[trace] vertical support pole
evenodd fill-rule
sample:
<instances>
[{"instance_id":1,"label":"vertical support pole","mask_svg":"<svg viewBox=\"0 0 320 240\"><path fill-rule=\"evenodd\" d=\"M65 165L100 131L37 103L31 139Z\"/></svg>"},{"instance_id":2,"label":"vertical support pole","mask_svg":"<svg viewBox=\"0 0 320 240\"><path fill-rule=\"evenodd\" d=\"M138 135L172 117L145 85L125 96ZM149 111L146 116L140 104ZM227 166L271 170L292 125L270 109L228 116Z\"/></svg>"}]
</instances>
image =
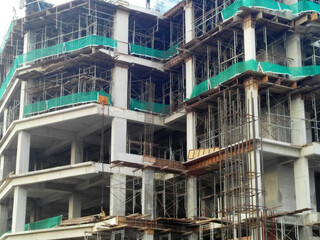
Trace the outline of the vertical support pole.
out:
<instances>
[{"instance_id":1,"label":"vertical support pole","mask_svg":"<svg viewBox=\"0 0 320 240\"><path fill-rule=\"evenodd\" d=\"M244 39L245 61L247 61L253 59L255 60L256 58L256 46L255 27L255 23L253 19L252 20L252 15L248 15L244 18L243 23Z\"/></svg>"},{"instance_id":2,"label":"vertical support pole","mask_svg":"<svg viewBox=\"0 0 320 240\"><path fill-rule=\"evenodd\" d=\"M70 165L75 164L83 162L83 141L82 139L80 140L76 139L72 141L71 148L71 158Z\"/></svg>"},{"instance_id":3,"label":"vertical support pole","mask_svg":"<svg viewBox=\"0 0 320 240\"><path fill-rule=\"evenodd\" d=\"M125 119L115 117L112 120L111 126L112 124L111 133L111 162L118 160L121 160L121 154L122 154L126 153L127 139L127 120Z\"/></svg>"},{"instance_id":4,"label":"vertical support pole","mask_svg":"<svg viewBox=\"0 0 320 240\"><path fill-rule=\"evenodd\" d=\"M113 105L120 108L127 109L128 103L128 66L124 64L116 64L113 70L112 75L112 97ZM131 90L130 88L129 91Z\"/></svg>"},{"instance_id":5,"label":"vertical support pole","mask_svg":"<svg viewBox=\"0 0 320 240\"><path fill-rule=\"evenodd\" d=\"M19 119L23 119L24 117L24 106L27 105L27 81L21 81L21 85L20 100L20 104Z\"/></svg>"},{"instance_id":6,"label":"vertical support pole","mask_svg":"<svg viewBox=\"0 0 320 240\"><path fill-rule=\"evenodd\" d=\"M185 5L184 10L185 8L185 33L186 43L187 43L193 39L194 39L195 35L194 26L194 10L193 3L194 2L190 1Z\"/></svg>"},{"instance_id":7,"label":"vertical support pole","mask_svg":"<svg viewBox=\"0 0 320 240\"><path fill-rule=\"evenodd\" d=\"M25 224L26 218L27 195L27 190L23 187L18 186L14 188L13 210L12 215L12 231L13 233L17 232L24 231Z\"/></svg>"},{"instance_id":8,"label":"vertical support pole","mask_svg":"<svg viewBox=\"0 0 320 240\"><path fill-rule=\"evenodd\" d=\"M8 125L7 127L8 123L8 108L6 108L4 109L3 120L3 131L2 129L3 135L6 133L7 129Z\"/></svg>"},{"instance_id":9,"label":"vertical support pole","mask_svg":"<svg viewBox=\"0 0 320 240\"><path fill-rule=\"evenodd\" d=\"M118 7L114 16L114 34L113 38L118 41L118 45L117 50L119 53L128 54L128 49L129 29L129 12L119 8Z\"/></svg>"},{"instance_id":10,"label":"vertical support pole","mask_svg":"<svg viewBox=\"0 0 320 240\"><path fill-rule=\"evenodd\" d=\"M31 134L25 131L24 131L20 131L18 134L17 147L16 166L16 174L27 173L29 169L30 148Z\"/></svg>"},{"instance_id":11,"label":"vertical support pole","mask_svg":"<svg viewBox=\"0 0 320 240\"><path fill-rule=\"evenodd\" d=\"M69 204L68 215L68 219L77 218L81 217L81 193L79 192L74 192L69 198Z\"/></svg>"},{"instance_id":12,"label":"vertical support pole","mask_svg":"<svg viewBox=\"0 0 320 240\"><path fill-rule=\"evenodd\" d=\"M2 234L8 231L9 229L7 228L9 228L8 224L9 210L6 202L4 200L0 205L0 234Z\"/></svg>"},{"instance_id":13,"label":"vertical support pole","mask_svg":"<svg viewBox=\"0 0 320 240\"><path fill-rule=\"evenodd\" d=\"M154 219L154 172L153 170L147 168L142 170L142 176L142 214L146 214L150 215L149 219Z\"/></svg>"},{"instance_id":14,"label":"vertical support pole","mask_svg":"<svg viewBox=\"0 0 320 240\"><path fill-rule=\"evenodd\" d=\"M113 173L110 177L110 216L125 216L125 212L126 192L126 176L122 174L118 173Z\"/></svg>"}]
</instances>

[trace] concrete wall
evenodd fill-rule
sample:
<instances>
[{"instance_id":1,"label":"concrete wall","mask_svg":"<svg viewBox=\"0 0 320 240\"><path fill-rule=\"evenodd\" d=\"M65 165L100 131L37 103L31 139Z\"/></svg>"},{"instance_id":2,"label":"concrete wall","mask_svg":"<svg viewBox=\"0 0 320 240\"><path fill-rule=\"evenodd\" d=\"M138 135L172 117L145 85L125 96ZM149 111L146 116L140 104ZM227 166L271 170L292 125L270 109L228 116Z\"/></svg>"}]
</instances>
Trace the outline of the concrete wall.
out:
<instances>
[{"instance_id":1,"label":"concrete wall","mask_svg":"<svg viewBox=\"0 0 320 240\"><path fill-rule=\"evenodd\" d=\"M289 165L280 165L277 167L278 177L279 193L278 197L280 206L279 210L286 211L292 211L296 209L296 197L295 192L294 177L294 173L293 166Z\"/></svg>"}]
</instances>

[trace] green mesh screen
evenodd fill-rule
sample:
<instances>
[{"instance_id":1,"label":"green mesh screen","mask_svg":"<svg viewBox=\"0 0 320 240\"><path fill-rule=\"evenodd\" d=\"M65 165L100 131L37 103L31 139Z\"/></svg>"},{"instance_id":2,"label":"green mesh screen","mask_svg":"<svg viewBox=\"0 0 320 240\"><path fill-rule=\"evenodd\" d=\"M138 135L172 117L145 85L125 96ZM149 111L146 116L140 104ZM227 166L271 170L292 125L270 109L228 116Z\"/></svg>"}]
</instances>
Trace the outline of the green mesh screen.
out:
<instances>
[{"instance_id":1,"label":"green mesh screen","mask_svg":"<svg viewBox=\"0 0 320 240\"><path fill-rule=\"evenodd\" d=\"M24 115L27 117L33 114L38 113L44 112L52 109L70 105L81 103L91 102L95 102L99 100L98 99L99 95L105 96L109 98L110 105L111 103L112 105L111 96L111 95L106 93L102 91L94 91L90 92L82 92L69 95L51 99L27 105L24 108Z\"/></svg>"},{"instance_id":2,"label":"green mesh screen","mask_svg":"<svg viewBox=\"0 0 320 240\"><path fill-rule=\"evenodd\" d=\"M25 225L25 231L34 230L46 229L55 227L59 225L60 224L62 220L62 215L46 219L41 221L30 223Z\"/></svg>"},{"instance_id":3,"label":"green mesh screen","mask_svg":"<svg viewBox=\"0 0 320 240\"><path fill-rule=\"evenodd\" d=\"M190 98L192 98L200 94L209 90L209 82L210 81L206 80L204 81L199 84L195 86L194 87L192 92Z\"/></svg>"},{"instance_id":4,"label":"green mesh screen","mask_svg":"<svg viewBox=\"0 0 320 240\"><path fill-rule=\"evenodd\" d=\"M305 0L303 0L297 3L290 5L288 5L271 0L238 0L226 8L222 10L222 16L223 20L225 20L233 16L238 13L240 7L259 8L283 12L284 11L290 11L294 14L296 15L305 12L309 11L316 12L320 13L320 5L316 3Z\"/></svg>"},{"instance_id":5,"label":"green mesh screen","mask_svg":"<svg viewBox=\"0 0 320 240\"><path fill-rule=\"evenodd\" d=\"M39 59L56 55L63 53L63 44L58 44L49 47L35 50L29 52L18 56L19 65L20 64L30 62Z\"/></svg>"},{"instance_id":6,"label":"green mesh screen","mask_svg":"<svg viewBox=\"0 0 320 240\"><path fill-rule=\"evenodd\" d=\"M230 79L244 72L249 70L256 71L258 70L258 62L254 60L250 60L243 62L239 62L234 64L230 67L229 68L210 79L209 78L211 88L213 88Z\"/></svg>"},{"instance_id":7,"label":"green mesh screen","mask_svg":"<svg viewBox=\"0 0 320 240\"><path fill-rule=\"evenodd\" d=\"M316 3L304 0L300 1L300 2L290 5L290 8L295 15L305 12L316 12L320 13L320 5Z\"/></svg>"},{"instance_id":8,"label":"green mesh screen","mask_svg":"<svg viewBox=\"0 0 320 240\"><path fill-rule=\"evenodd\" d=\"M130 44L130 53L132 54L154 58L163 60L171 58L174 55L178 53L177 46L177 45L174 46L165 51L154 49L138 45L132 44Z\"/></svg>"},{"instance_id":9,"label":"green mesh screen","mask_svg":"<svg viewBox=\"0 0 320 240\"><path fill-rule=\"evenodd\" d=\"M190 98L192 98L215 87L232 78L242 73L250 70L253 71L259 71L265 73L281 74L288 75L296 79L293 80L298 80L303 77L310 76L314 76L320 74L320 66L316 65L297 67L288 67L266 62L259 62L255 60L250 60L243 62L239 62L233 65L224 71L215 76L210 79L204 81L193 88ZM184 100L188 100L188 98Z\"/></svg>"},{"instance_id":10,"label":"green mesh screen","mask_svg":"<svg viewBox=\"0 0 320 240\"><path fill-rule=\"evenodd\" d=\"M67 42L55 45L45 48L35 50L18 56L19 65L39 59L56 55L73 51L81 49L90 46L95 46L102 45L108 47L117 48L117 42L116 40L100 36L92 35L90 35L85 37Z\"/></svg>"},{"instance_id":11,"label":"green mesh screen","mask_svg":"<svg viewBox=\"0 0 320 240\"><path fill-rule=\"evenodd\" d=\"M151 112L164 114L168 114L169 112L169 105L162 104L153 102L146 102L134 99L130 99L130 110L139 110Z\"/></svg>"},{"instance_id":12,"label":"green mesh screen","mask_svg":"<svg viewBox=\"0 0 320 240\"><path fill-rule=\"evenodd\" d=\"M9 72L3 82L0 88L0 99L1 99L5 91L13 76L15 72L18 67L18 60L16 59L13 64Z\"/></svg>"},{"instance_id":13,"label":"green mesh screen","mask_svg":"<svg viewBox=\"0 0 320 240\"><path fill-rule=\"evenodd\" d=\"M117 48L117 42L116 40L100 36L92 35L90 35L85 37L71 41L64 43L65 45L65 52L75 51L76 50L90 46L97 46L102 45L107 47L116 48Z\"/></svg>"},{"instance_id":14,"label":"green mesh screen","mask_svg":"<svg viewBox=\"0 0 320 240\"><path fill-rule=\"evenodd\" d=\"M24 229L25 231L34 230L38 230L52 228L57 226L61 223L62 219L62 215L50 218L40 221L27 224L25 224L25 228ZM11 230L7 232L0 235L1 236L7 233L11 233L12 232Z\"/></svg>"},{"instance_id":15,"label":"green mesh screen","mask_svg":"<svg viewBox=\"0 0 320 240\"><path fill-rule=\"evenodd\" d=\"M15 26L15 22L13 21L12 21L7 31L7 32L4 37L2 43L0 47L0 53L2 52L6 43L9 38L14 26Z\"/></svg>"},{"instance_id":16,"label":"green mesh screen","mask_svg":"<svg viewBox=\"0 0 320 240\"><path fill-rule=\"evenodd\" d=\"M320 73L320 66L316 65L297 67L291 67L281 66L273 63L265 62L260 62L260 65L262 72L266 73L268 72L278 74L284 74L289 75L294 78L299 78L309 76L314 76Z\"/></svg>"}]
</instances>

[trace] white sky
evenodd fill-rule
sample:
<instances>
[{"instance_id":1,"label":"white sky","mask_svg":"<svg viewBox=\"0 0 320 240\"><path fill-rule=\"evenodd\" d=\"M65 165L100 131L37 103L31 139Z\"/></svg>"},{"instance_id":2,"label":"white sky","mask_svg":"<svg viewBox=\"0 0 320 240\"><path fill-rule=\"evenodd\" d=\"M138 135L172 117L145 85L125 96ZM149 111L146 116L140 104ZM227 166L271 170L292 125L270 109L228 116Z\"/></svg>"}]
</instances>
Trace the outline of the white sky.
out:
<instances>
[{"instance_id":1,"label":"white sky","mask_svg":"<svg viewBox=\"0 0 320 240\"><path fill-rule=\"evenodd\" d=\"M23 16L23 10L19 10L19 0L1 0L0 15L0 45L1 45L3 37L6 33L12 20L14 15L14 11L13 9L14 7L19 17ZM146 0L126 0L129 2L133 4L138 6L145 7ZM46 1L58 5L67 2L71 1L69 0L48 0ZM151 0L151 8L156 2L156 0Z\"/></svg>"}]
</instances>

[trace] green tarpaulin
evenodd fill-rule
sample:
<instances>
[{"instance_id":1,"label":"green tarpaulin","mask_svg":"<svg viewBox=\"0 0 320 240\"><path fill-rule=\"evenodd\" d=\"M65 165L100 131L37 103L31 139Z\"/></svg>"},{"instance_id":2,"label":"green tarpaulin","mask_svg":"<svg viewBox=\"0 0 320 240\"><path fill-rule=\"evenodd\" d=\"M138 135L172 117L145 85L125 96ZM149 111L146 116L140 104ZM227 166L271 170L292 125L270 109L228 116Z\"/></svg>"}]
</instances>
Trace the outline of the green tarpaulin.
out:
<instances>
[{"instance_id":1,"label":"green tarpaulin","mask_svg":"<svg viewBox=\"0 0 320 240\"><path fill-rule=\"evenodd\" d=\"M38 102L24 106L24 115L27 117L32 115L32 114L44 112L53 109L65 106L72 105L80 103L93 102L97 102L99 97L99 95L109 97L109 101L110 105L112 103L111 99L111 95L106 93L102 91L93 91L89 92L82 92L69 95L51 99L44 101Z\"/></svg>"},{"instance_id":2,"label":"green tarpaulin","mask_svg":"<svg viewBox=\"0 0 320 240\"><path fill-rule=\"evenodd\" d=\"M154 49L138 45L132 44L130 44L130 53L136 55L145 56L162 60L165 60L170 58L176 54L178 53L177 46L177 45L174 46L165 51Z\"/></svg>"},{"instance_id":3,"label":"green tarpaulin","mask_svg":"<svg viewBox=\"0 0 320 240\"><path fill-rule=\"evenodd\" d=\"M303 0L297 3L291 5L287 5L282 3L277 2L273 0L239 0L222 10L222 16L223 20L229 19L230 18L235 15L239 12L241 7L255 8L260 9L266 9L281 12L288 11L292 13L294 15L298 15L304 12L316 12L320 13L320 5L316 3L305 0Z\"/></svg>"},{"instance_id":4,"label":"green tarpaulin","mask_svg":"<svg viewBox=\"0 0 320 240\"><path fill-rule=\"evenodd\" d=\"M130 99L130 110L140 110L144 111L157 113L164 114L168 114L169 112L169 105L162 104L153 102L147 102L134 99Z\"/></svg>"},{"instance_id":5,"label":"green tarpaulin","mask_svg":"<svg viewBox=\"0 0 320 240\"><path fill-rule=\"evenodd\" d=\"M273 63L265 62L259 62L255 60L248 60L250 61L240 62L234 64L224 71L213 77L195 86L190 96L192 98L211 89L236 76L240 74L249 70L254 71L265 73L280 74L291 76L295 80L297 80L307 76L314 76L320 73L320 66L316 65L297 67L289 67L278 65ZM189 98L185 99L188 100Z\"/></svg>"}]
</instances>

